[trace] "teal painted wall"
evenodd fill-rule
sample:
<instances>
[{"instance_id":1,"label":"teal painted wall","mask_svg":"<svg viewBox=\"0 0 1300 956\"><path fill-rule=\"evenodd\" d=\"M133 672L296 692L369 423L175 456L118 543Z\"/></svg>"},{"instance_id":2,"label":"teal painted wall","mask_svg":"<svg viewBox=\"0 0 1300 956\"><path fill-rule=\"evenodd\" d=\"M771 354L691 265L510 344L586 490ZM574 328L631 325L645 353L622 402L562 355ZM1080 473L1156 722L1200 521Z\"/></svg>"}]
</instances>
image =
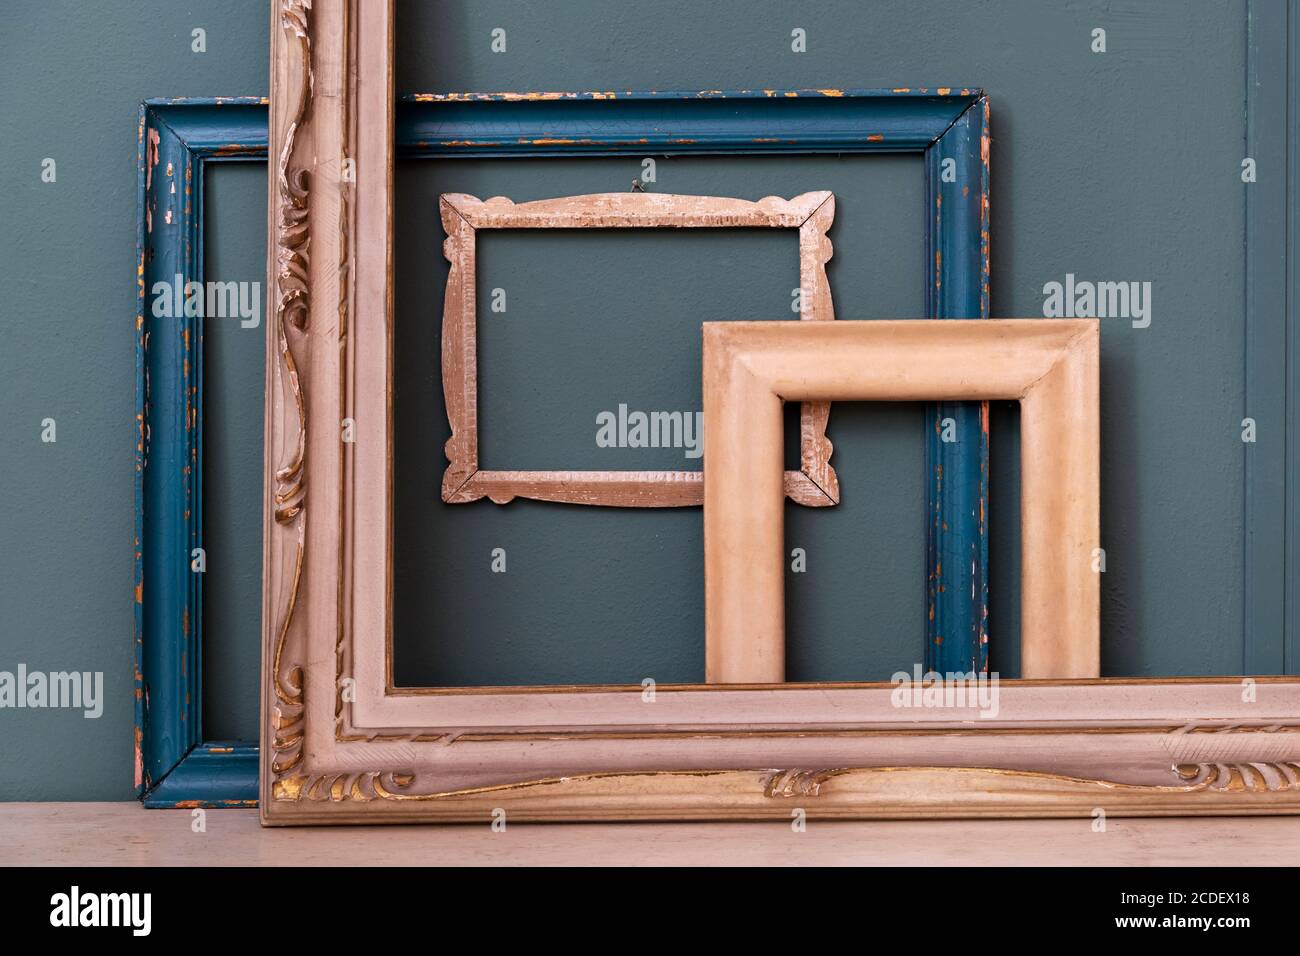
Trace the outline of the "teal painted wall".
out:
<instances>
[{"instance_id":1,"label":"teal painted wall","mask_svg":"<svg viewBox=\"0 0 1300 956\"><path fill-rule=\"evenodd\" d=\"M0 709L0 798L11 800L127 800L132 791L132 590L136 145L139 103L150 96L267 94L268 18L259 0L185 5L159 0L97 4L62 0L16 0L5 5L0 36L0 326L0 540L0 669L102 671L105 702L102 717L85 720L78 711ZM234 243L263 243L264 194L248 201ZM240 415L260 427L259 395L239 395ZM246 662L256 659L255 633L240 633ZM191 52L193 28L206 29L207 53ZM41 443L41 421L55 418L57 442ZM57 181L41 182L42 159L55 158ZM254 266L230 278L264 281L261 259ZM256 541L241 541L242 561L258 562ZM243 674L250 687L236 702L254 700L255 669ZM258 507L255 486L245 489L247 507Z\"/></svg>"},{"instance_id":2,"label":"teal painted wall","mask_svg":"<svg viewBox=\"0 0 1300 956\"><path fill-rule=\"evenodd\" d=\"M642 2L583 0L547 5L491 0L399 3L398 91L979 85L991 95L993 124L992 314L1041 316L1044 283L1072 273L1084 279L1153 282L1152 326L1103 320L1103 668L1112 675L1239 674L1243 651L1243 447L1238 433L1245 398L1245 202L1239 174L1245 128L1247 34L1245 2L1052 3ZM136 108L144 97L266 93L267 19L263 0L186 7L164 2L97 4L12 2L0 40L0 289L0 542L0 668L103 671L106 705L96 721L68 711L0 710L0 799L126 799L131 793L133 350ZM448 190L526 198L628 188L641 163L628 159L400 163L397 174L397 676L400 683L699 679L702 669L699 511L621 512L534 504L442 506L436 497L446 430L437 365L443 262L435 195ZM495 466L693 467L679 458L595 448L595 411L617 407L698 409L694 326L702 319L786 317L797 276L788 235L659 236L494 236L482 246L482 289L507 288L508 312L481 319L484 461ZM844 404L831 417L844 504L830 511L790 510L786 545L808 550L808 572L789 579L791 672L796 678L882 677L921 658L924 560L920 408ZM207 342L206 680L207 737L256 735L262 330L210 327ZM830 187L838 196L831 278L840 318L918 316L923 308L920 162L903 158L660 159L653 190L757 197ZM993 668L1016 674L1018 537L1015 409L994 408L991 517ZM262 280L265 170L253 165L215 170L208 180L207 277ZM491 548L507 548L508 574L490 574ZM1107 29L1107 53L1089 52L1093 27ZM57 419L58 443L39 441L43 418ZM57 183L40 182L41 159L57 159ZM192 28L207 30L207 53L190 52ZM807 30L807 53L790 52L793 28ZM507 30L507 52L490 52L493 28Z\"/></svg>"}]
</instances>

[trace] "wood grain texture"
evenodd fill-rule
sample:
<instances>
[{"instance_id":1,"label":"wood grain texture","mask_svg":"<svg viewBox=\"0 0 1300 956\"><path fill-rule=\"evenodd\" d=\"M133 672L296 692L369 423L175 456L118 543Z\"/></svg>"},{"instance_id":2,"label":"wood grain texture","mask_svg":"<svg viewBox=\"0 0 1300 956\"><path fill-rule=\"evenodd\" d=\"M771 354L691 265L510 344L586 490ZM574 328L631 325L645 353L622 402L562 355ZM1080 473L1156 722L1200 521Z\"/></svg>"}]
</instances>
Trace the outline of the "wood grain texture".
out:
<instances>
[{"instance_id":1,"label":"wood grain texture","mask_svg":"<svg viewBox=\"0 0 1300 956\"><path fill-rule=\"evenodd\" d=\"M803 809L810 819L862 818L885 819L1008 817L1087 817L1100 807L1108 816L1247 815L1296 810L1300 784L1300 763L1179 768L1182 782L1162 786L1134 785L1034 772L977 768L896 767L691 771L593 774L432 793L408 793L406 777L381 775L366 782L321 780L313 789L281 793L279 799L301 800L318 823L332 819L325 809L349 799L386 801L397 808L416 806L422 819L488 823L496 810L523 822L565 820L669 820L716 819L723 805L728 819L790 820L793 808ZM322 810L313 815L312 801Z\"/></svg>"},{"instance_id":2,"label":"wood grain texture","mask_svg":"<svg viewBox=\"0 0 1300 956\"><path fill-rule=\"evenodd\" d=\"M1099 547L1099 332L1097 320L841 321L831 326L789 322L704 323L705 431L710 437L705 481L706 673L709 683L778 683L784 680L784 514L781 497L782 407L785 401L818 400L1018 399L1022 406L1022 675L1028 679L1098 677L1100 672L1100 584L1093 550Z\"/></svg>"},{"instance_id":3,"label":"wood grain texture","mask_svg":"<svg viewBox=\"0 0 1300 956\"><path fill-rule=\"evenodd\" d=\"M496 833L487 825L458 827L416 826L359 830L260 828L255 810L234 810L207 816L207 833L193 834L189 810L145 813L131 803L19 803L0 806L0 862L17 865L118 866L426 866L431 859L450 866L861 866L968 866L975 846L982 865L1241 866L1300 858L1300 820L1286 818L1108 819L1105 832L1095 832L1089 820L821 821L795 834L788 822L695 824L513 824Z\"/></svg>"},{"instance_id":4,"label":"wood grain texture","mask_svg":"<svg viewBox=\"0 0 1300 956\"><path fill-rule=\"evenodd\" d=\"M617 471L504 471L478 470L443 499L447 503L465 503L486 497L498 504L505 504L517 497L558 502L619 507L682 507L703 505L704 472L660 471L621 472ZM783 494L797 503L813 507L821 507L834 503L811 475L803 472L785 471L782 476ZM839 491L834 471L827 465L821 471L826 484ZM464 471L454 475L450 466L444 477L444 488ZM829 403L808 403L822 406L829 411ZM830 445L822 433L822 440L829 451Z\"/></svg>"},{"instance_id":5,"label":"wood grain texture","mask_svg":"<svg viewBox=\"0 0 1300 956\"><path fill-rule=\"evenodd\" d=\"M517 497L578 504L629 507L699 506L703 501L703 474L689 471L545 471L483 471L478 468L476 238L479 229L733 228L798 228L802 320L831 321L835 315L825 265L833 253L827 233L834 218L834 197L827 191L808 192L788 200L774 196L755 201L730 198L628 192L585 195L516 203L504 196L483 200L461 193L440 196L440 215L446 235L442 250L450 265L444 300L442 350L443 388L451 435L444 447L449 461L442 480L442 501L457 505L486 498L503 505ZM783 493L800 505L828 507L839 502L838 480L829 460L833 448L825 433L830 409L827 403L806 403L801 409L800 470L784 473Z\"/></svg>"}]
</instances>

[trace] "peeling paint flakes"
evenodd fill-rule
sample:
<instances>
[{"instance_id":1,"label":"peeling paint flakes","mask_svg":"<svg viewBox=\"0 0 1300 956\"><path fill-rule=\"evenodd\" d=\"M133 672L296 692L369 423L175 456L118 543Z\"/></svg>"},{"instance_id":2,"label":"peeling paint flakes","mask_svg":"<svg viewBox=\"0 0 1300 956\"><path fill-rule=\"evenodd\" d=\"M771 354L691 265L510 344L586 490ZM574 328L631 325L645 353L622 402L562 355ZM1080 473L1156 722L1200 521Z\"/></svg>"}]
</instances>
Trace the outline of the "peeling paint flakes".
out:
<instances>
[{"instance_id":1,"label":"peeling paint flakes","mask_svg":"<svg viewBox=\"0 0 1300 956\"><path fill-rule=\"evenodd\" d=\"M148 132L146 156L146 191L151 187L152 173L153 167L157 165L159 161L158 149L159 145L159 135L156 129L150 128Z\"/></svg>"},{"instance_id":2,"label":"peeling paint flakes","mask_svg":"<svg viewBox=\"0 0 1300 956\"><path fill-rule=\"evenodd\" d=\"M134 785L139 788L143 782L142 738L141 728L138 726L134 728Z\"/></svg>"}]
</instances>

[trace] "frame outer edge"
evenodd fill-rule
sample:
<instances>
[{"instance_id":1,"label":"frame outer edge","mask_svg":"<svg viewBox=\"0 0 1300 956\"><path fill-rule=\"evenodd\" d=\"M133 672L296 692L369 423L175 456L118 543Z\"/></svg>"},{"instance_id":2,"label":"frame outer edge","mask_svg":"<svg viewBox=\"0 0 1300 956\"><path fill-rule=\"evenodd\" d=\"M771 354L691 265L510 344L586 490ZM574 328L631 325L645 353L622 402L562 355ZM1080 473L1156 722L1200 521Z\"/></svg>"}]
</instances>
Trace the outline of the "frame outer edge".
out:
<instances>
[{"instance_id":1,"label":"frame outer edge","mask_svg":"<svg viewBox=\"0 0 1300 956\"><path fill-rule=\"evenodd\" d=\"M988 489L989 443L987 402L942 402L930 406L928 413L926 482L928 486L926 668L941 673L987 672L988 659ZM928 316L946 319L988 318L989 311L989 101L981 95L926 152L927 200L931 215L928 239L933 280L929 287ZM944 419L952 418L954 442L944 442ZM951 160L956 181L944 182L945 167Z\"/></svg>"}]
</instances>

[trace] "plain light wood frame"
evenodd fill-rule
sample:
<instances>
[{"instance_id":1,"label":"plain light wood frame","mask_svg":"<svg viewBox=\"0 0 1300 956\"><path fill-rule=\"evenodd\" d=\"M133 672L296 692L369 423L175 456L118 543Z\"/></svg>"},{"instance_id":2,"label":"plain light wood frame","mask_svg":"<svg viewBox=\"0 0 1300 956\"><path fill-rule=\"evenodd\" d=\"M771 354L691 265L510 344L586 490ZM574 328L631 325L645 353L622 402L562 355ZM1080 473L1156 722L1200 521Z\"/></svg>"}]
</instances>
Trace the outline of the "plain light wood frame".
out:
<instances>
[{"instance_id":1,"label":"plain light wood frame","mask_svg":"<svg viewBox=\"0 0 1300 956\"><path fill-rule=\"evenodd\" d=\"M705 489L706 676L708 683L779 683L784 681L784 508L779 474L783 445L782 407L785 401L1019 400L1021 407L1021 668L1024 679L1093 678L1100 676L1099 471L1099 320L985 320L846 321L819 327L796 322L704 322L703 327L703 373L706 450Z\"/></svg>"},{"instance_id":2,"label":"plain light wood frame","mask_svg":"<svg viewBox=\"0 0 1300 956\"><path fill-rule=\"evenodd\" d=\"M888 684L661 686L651 702L638 687L395 690L386 681L391 569L391 281L392 5L352 0L273 0L272 73L266 496L264 527L261 815L271 825L459 820L486 823L504 810L510 819L788 819L800 809L811 817L1076 816L1300 813L1300 682L1294 678L1040 681L1004 682L996 718L954 708L899 709ZM356 442L340 441L340 420L354 419ZM343 158L356 159L356 181L342 179Z\"/></svg>"},{"instance_id":3,"label":"plain light wood frame","mask_svg":"<svg viewBox=\"0 0 1300 956\"><path fill-rule=\"evenodd\" d=\"M586 195L517 203L500 196L485 201L460 193L440 196L440 214L445 231L444 254L450 264L442 324L442 372L445 403L452 434L445 447L448 464L442 483L442 501L465 504L485 497L502 505L518 497L579 504L630 507L701 506L704 478L701 471L488 471L478 467L478 421L476 263L477 232L486 229L745 228L798 229L802 321L829 321L835 317L826 268L833 247L826 234L834 219L835 201L830 191L815 191L791 198L767 197L756 202L731 198L629 192ZM829 461L832 447L825 434L830 404L812 401L801 406L800 471L784 471L784 494L801 505L820 507L839 503L838 481Z\"/></svg>"}]
</instances>

